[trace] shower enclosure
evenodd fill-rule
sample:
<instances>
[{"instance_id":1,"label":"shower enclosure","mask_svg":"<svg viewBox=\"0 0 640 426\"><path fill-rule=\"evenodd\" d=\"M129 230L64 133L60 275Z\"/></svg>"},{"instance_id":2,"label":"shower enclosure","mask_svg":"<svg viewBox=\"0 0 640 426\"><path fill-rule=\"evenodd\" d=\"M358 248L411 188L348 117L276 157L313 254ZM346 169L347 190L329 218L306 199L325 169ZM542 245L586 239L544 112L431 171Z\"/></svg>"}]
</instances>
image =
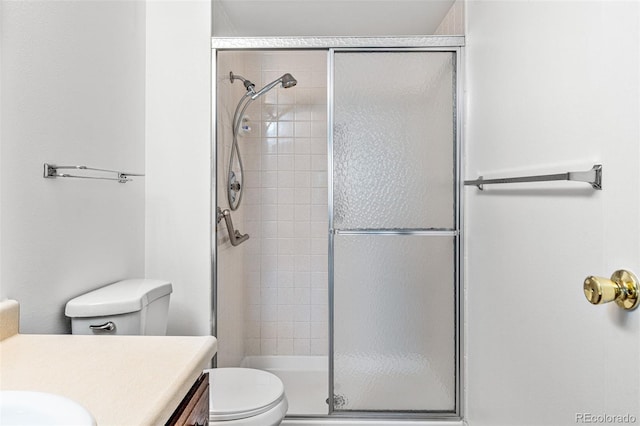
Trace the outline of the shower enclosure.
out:
<instances>
[{"instance_id":1,"label":"shower enclosure","mask_svg":"<svg viewBox=\"0 0 640 426\"><path fill-rule=\"evenodd\" d=\"M460 158L460 58L464 37L426 37L403 39L311 39L302 47L299 39L214 39L215 202L213 209L229 209L229 154L238 148L245 164L240 181L244 192L242 204L230 213L235 227L250 238L233 247L224 221L217 225L214 244L215 335L219 338L218 367L241 366L266 369L282 378L290 405L288 418L326 417L427 419L460 417L461 363L460 255L461 251ZM230 82L230 70L260 87L288 73L296 77L296 87L272 89L250 105L241 117L234 143L234 108L248 88Z\"/></svg>"}]
</instances>

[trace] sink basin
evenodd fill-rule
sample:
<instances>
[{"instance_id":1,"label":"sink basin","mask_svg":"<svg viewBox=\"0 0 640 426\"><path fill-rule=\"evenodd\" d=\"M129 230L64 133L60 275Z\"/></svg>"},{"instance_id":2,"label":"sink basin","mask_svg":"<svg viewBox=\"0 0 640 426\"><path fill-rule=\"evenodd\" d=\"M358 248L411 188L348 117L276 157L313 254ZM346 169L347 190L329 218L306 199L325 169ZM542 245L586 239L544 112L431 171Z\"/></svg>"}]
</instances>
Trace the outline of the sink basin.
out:
<instances>
[{"instance_id":1,"label":"sink basin","mask_svg":"<svg viewBox=\"0 0 640 426\"><path fill-rule=\"evenodd\" d=\"M90 425L95 426L96 423L91 414L83 407L74 401L62 396L48 393L31 391L0 391L0 425L7 425Z\"/></svg>"}]
</instances>

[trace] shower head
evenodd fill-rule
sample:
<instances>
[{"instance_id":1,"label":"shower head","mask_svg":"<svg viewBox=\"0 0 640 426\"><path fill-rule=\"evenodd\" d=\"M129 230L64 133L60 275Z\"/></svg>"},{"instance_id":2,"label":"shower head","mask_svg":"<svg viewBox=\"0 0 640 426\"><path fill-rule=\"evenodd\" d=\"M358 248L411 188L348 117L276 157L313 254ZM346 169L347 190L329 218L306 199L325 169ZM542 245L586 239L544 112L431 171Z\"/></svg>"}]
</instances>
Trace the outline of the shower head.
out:
<instances>
[{"instance_id":1,"label":"shower head","mask_svg":"<svg viewBox=\"0 0 640 426\"><path fill-rule=\"evenodd\" d=\"M291 74L287 73L281 77L282 82L281 83L283 88L289 88L295 86L297 83L297 81Z\"/></svg>"},{"instance_id":2,"label":"shower head","mask_svg":"<svg viewBox=\"0 0 640 426\"><path fill-rule=\"evenodd\" d=\"M253 101L279 84L284 88L289 88L294 86L297 84L297 80L289 73L285 73L284 75L279 78L268 84L253 95L252 97Z\"/></svg>"}]
</instances>

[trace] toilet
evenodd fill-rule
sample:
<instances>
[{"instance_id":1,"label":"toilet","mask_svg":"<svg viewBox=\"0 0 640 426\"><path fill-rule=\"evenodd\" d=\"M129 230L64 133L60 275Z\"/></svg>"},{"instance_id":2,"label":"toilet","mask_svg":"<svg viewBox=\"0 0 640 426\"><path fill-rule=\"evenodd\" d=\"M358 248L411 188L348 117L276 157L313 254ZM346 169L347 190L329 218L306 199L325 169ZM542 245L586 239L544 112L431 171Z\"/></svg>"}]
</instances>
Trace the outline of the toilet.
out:
<instances>
[{"instance_id":1,"label":"toilet","mask_svg":"<svg viewBox=\"0 0 640 426\"><path fill-rule=\"evenodd\" d=\"M71 318L72 334L117 335L165 335L166 331L170 295L172 291L172 284L166 281L149 279L129 279L114 283L74 298L67 303L64 314ZM282 381L273 374L261 370L245 368L216 368L204 370L209 373L210 391L210 426L276 426L281 423L289 408Z\"/></svg>"}]
</instances>

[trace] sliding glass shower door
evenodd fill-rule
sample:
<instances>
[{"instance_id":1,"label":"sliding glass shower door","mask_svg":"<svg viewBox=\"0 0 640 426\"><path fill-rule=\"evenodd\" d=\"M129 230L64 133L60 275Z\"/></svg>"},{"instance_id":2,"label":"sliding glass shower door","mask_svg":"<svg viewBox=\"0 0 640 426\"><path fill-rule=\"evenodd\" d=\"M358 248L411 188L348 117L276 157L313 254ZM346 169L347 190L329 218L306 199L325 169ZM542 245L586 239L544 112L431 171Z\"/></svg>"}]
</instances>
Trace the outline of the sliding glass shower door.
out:
<instances>
[{"instance_id":1,"label":"sliding glass shower door","mask_svg":"<svg viewBox=\"0 0 640 426\"><path fill-rule=\"evenodd\" d=\"M418 414L456 415L459 411L458 397L459 369L458 320L459 246L458 159L456 99L456 51L393 50L361 51L331 51L333 92L330 113L333 132L331 144L330 268L331 329L330 368L330 411L336 415L358 412L414 412Z\"/></svg>"}]
</instances>

